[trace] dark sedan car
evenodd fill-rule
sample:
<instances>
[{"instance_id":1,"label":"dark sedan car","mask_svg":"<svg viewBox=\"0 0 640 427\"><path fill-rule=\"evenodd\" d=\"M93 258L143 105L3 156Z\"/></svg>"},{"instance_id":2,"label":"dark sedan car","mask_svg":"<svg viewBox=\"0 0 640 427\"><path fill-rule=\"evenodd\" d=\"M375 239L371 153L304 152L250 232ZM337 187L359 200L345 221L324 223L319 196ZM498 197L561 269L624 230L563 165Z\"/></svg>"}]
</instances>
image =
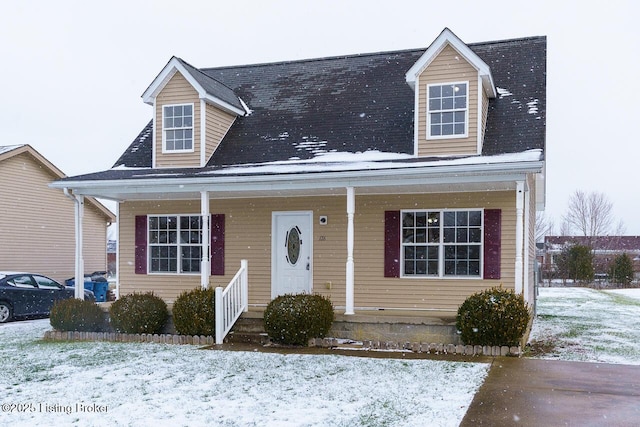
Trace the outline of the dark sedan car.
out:
<instances>
[{"instance_id":1,"label":"dark sedan car","mask_svg":"<svg viewBox=\"0 0 640 427\"><path fill-rule=\"evenodd\" d=\"M37 274L0 272L0 323L9 322L12 318L43 316L48 316L55 301L63 299L74 298L75 289L61 284L50 278ZM84 296L85 300L95 301L94 293L85 289Z\"/></svg>"}]
</instances>

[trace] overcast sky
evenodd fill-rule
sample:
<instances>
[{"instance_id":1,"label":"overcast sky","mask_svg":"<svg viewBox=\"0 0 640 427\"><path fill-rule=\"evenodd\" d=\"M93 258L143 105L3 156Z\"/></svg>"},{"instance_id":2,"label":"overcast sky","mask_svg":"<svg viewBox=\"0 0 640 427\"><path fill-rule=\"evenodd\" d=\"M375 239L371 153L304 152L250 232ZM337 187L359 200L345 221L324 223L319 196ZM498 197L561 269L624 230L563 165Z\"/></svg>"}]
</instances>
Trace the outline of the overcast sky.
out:
<instances>
[{"instance_id":1,"label":"overcast sky","mask_svg":"<svg viewBox=\"0 0 640 427\"><path fill-rule=\"evenodd\" d=\"M173 54L198 67L223 66L427 47L446 26L466 43L543 35L547 35L547 217L553 218L558 227L569 197L576 190L605 192L614 206L615 216L625 223L627 234L640 235L640 201L633 171L640 167L640 146L635 125L640 122L640 106L636 99L640 90L640 26L638 8L632 1L583 2L577 1L393 1L361 0L225 1L62 1L4 0L0 12L0 127L0 145L30 144L69 176L109 169L151 117L152 107L142 103L141 95Z\"/></svg>"}]
</instances>

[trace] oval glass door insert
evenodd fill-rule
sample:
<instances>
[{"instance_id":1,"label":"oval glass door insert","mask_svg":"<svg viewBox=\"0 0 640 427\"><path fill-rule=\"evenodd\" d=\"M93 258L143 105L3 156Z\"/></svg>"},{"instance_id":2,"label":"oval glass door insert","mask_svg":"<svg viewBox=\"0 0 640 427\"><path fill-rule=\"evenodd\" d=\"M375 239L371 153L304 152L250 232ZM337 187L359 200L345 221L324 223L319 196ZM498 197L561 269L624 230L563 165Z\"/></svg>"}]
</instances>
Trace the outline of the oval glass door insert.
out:
<instances>
[{"instance_id":1,"label":"oval glass door insert","mask_svg":"<svg viewBox=\"0 0 640 427\"><path fill-rule=\"evenodd\" d=\"M301 245L300 232L298 227L292 227L287 234L286 240L287 252L287 259L290 264L295 265L298 261L300 254Z\"/></svg>"}]
</instances>

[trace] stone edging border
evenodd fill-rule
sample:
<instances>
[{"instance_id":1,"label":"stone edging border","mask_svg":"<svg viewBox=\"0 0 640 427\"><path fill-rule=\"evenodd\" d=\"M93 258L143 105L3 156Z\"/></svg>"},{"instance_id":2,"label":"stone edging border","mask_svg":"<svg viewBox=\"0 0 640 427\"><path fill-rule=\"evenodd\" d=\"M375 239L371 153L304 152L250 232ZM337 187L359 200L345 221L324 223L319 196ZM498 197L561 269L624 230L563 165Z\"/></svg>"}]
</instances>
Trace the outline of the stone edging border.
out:
<instances>
[{"instance_id":1,"label":"stone edging border","mask_svg":"<svg viewBox=\"0 0 640 427\"><path fill-rule=\"evenodd\" d=\"M64 332L51 330L45 332L43 340L48 341L93 341L116 342L156 343L175 344L208 345L216 344L214 336L197 336L166 334L130 334L110 332L89 332L67 331Z\"/></svg>"},{"instance_id":2,"label":"stone edging border","mask_svg":"<svg viewBox=\"0 0 640 427\"><path fill-rule=\"evenodd\" d=\"M445 354L472 356L514 356L518 357L522 355L522 350L520 346L497 346L461 345L437 343L424 343L412 342L400 343L389 341L374 341L368 340L362 341L362 344L357 344L352 341L345 345L340 342L345 340L340 340L333 338L318 338L310 340L309 345L313 347L349 349L358 349L409 351L416 353Z\"/></svg>"},{"instance_id":3,"label":"stone edging border","mask_svg":"<svg viewBox=\"0 0 640 427\"><path fill-rule=\"evenodd\" d=\"M348 340L341 340L334 338L316 338L309 341L309 347L334 348L350 350L410 351L414 353L443 354L473 356L514 356L518 357L522 355L521 346L500 346L460 345L437 343L426 343L410 342L402 343L387 341L377 341L367 340L360 342ZM45 332L43 340L48 341L83 341L114 342L157 343L185 345L215 345L215 338L211 336L197 336L166 334L130 334L110 332L83 332L73 331L64 332L51 330Z\"/></svg>"}]
</instances>

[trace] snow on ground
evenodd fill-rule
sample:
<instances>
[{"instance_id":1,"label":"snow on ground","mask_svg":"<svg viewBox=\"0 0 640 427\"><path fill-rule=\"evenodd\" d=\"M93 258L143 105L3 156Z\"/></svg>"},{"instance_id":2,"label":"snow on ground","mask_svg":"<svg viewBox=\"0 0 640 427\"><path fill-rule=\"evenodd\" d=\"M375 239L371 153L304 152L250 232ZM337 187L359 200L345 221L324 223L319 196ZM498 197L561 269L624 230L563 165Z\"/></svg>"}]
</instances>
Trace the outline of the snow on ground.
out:
<instances>
[{"instance_id":1,"label":"snow on ground","mask_svg":"<svg viewBox=\"0 0 640 427\"><path fill-rule=\"evenodd\" d=\"M640 365L640 329L637 324L640 317L640 289L602 290L574 287L567 288L539 288L537 316L532 329L529 342L548 343L555 345L555 349L539 358Z\"/></svg>"},{"instance_id":2,"label":"snow on ground","mask_svg":"<svg viewBox=\"0 0 640 427\"><path fill-rule=\"evenodd\" d=\"M50 425L111 426L115 425L192 426L204 425L227 426L458 426L487 373L489 364L420 360L384 359L329 355L283 355L270 353L205 350L186 345L90 342L46 342L39 340L50 327L47 319L0 324L0 357L3 367L0 382L2 411L0 423L15 426Z\"/></svg>"}]
</instances>

